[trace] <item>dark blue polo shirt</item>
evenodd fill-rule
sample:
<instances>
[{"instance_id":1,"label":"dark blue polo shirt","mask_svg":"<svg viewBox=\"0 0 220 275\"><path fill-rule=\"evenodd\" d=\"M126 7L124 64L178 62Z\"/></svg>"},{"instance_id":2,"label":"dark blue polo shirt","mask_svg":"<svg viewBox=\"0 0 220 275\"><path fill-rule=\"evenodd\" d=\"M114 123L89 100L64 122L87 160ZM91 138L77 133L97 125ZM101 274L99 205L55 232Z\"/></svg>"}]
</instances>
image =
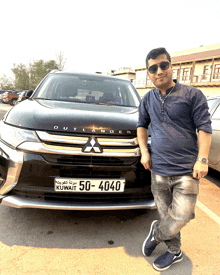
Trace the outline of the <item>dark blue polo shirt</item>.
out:
<instances>
[{"instance_id":1,"label":"dark blue polo shirt","mask_svg":"<svg viewBox=\"0 0 220 275\"><path fill-rule=\"evenodd\" d=\"M137 127L143 127L148 129L150 123L151 137L151 149L152 171L157 174L164 176L168 176L181 175L192 172L198 155L197 132L196 130L201 130L208 133L212 133L210 116L206 98L202 92L196 88L181 84L175 80L176 84L171 94L166 99L164 103L164 108L162 108L162 102L159 96L159 91L155 88L146 93L140 104L139 111L139 119ZM168 93L161 98L165 98L172 88L169 88L166 93Z\"/></svg>"}]
</instances>

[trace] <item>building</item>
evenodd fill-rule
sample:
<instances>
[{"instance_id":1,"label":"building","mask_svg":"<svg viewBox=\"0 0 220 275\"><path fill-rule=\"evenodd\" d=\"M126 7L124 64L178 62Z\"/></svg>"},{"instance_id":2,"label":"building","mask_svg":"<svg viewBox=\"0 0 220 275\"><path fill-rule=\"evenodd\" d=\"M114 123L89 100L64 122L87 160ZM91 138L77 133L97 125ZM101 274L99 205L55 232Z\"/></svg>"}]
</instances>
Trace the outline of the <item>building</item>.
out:
<instances>
[{"instance_id":1,"label":"building","mask_svg":"<svg viewBox=\"0 0 220 275\"><path fill-rule=\"evenodd\" d=\"M107 71L101 74L109 75L121 78L126 79L132 82L135 80L136 76L136 74L135 69L133 69L129 67L120 67L122 68L118 68L120 69L118 70L107 69Z\"/></svg>"},{"instance_id":2,"label":"building","mask_svg":"<svg viewBox=\"0 0 220 275\"><path fill-rule=\"evenodd\" d=\"M181 83L195 87L201 89L206 96L220 95L220 43L212 45L205 46L171 53L171 58L174 78L178 80ZM147 75L146 65L140 66L135 68L136 78L133 82L134 85L142 97L146 92L147 92L154 87L154 86Z\"/></svg>"},{"instance_id":3,"label":"building","mask_svg":"<svg viewBox=\"0 0 220 275\"><path fill-rule=\"evenodd\" d=\"M118 77L127 79L131 81L132 82L136 79L136 75L135 70L129 67L122 67L117 71L113 71L115 72L111 75Z\"/></svg>"}]
</instances>

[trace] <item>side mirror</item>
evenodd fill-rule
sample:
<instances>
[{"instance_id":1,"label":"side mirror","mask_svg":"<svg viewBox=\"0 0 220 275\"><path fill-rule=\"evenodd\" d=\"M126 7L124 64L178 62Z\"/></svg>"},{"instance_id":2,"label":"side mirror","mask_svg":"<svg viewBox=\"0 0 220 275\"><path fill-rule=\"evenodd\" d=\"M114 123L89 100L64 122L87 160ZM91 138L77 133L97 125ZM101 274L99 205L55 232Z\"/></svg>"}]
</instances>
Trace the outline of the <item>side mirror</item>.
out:
<instances>
[{"instance_id":1,"label":"side mirror","mask_svg":"<svg viewBox=\"0 0 220 275\"><path fill-rule=\"evenodd\" d=\"M26 95L27 99L28 98L33 94L33 90L29 90Z\"/></svg>"}]
</instances>

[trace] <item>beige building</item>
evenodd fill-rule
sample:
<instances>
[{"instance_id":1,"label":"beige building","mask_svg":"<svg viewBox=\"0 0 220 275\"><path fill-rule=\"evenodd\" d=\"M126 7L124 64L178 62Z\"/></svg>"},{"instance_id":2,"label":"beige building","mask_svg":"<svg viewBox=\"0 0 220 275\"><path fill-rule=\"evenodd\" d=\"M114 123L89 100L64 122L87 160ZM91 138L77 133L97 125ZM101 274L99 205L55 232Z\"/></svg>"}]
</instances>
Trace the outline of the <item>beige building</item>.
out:
<instances>
[{"instance_id":1,"label":"beige building","mask_svg":"<svg viewBox=\"0 0 220 275\"><path fill-rule=\"evenodd\" d=\"M116 69L112 75L118 77L127 79L131 81L132 83L136 78L136 74L134 69L127 67L121 67L117 72Z\"/></svg>"},{"instance_id":2,"label":"beige building","mask_svg":"<svg viewBox=\"0 0 220 275\"><path fill-rule=\"evenodd\" d=\"M133 69L129 67L123 67L119 68L119 70L106 69L108 70L105 72L96 72L101 74L114 76L124 79L126 79L132 82L135 80L136 76L136 74L135 69Z\"/></svg>"},{"instance_id":3,"label":"beige building","mask_svg":"<svg viewBox=\"0 0 220 275\"><path fill-rule=\"evenodd\" d=\"M171 53L171 57L173 69L173 74L175 79L182 83L201 89L206 96L220 95L220 43L212 45L195 48ZM142 97L146 92L147 92L154 87L154 86L147 75L146 65L140 66L135 68L136 79L132 82Z\"/></svg>"}]
</instances>

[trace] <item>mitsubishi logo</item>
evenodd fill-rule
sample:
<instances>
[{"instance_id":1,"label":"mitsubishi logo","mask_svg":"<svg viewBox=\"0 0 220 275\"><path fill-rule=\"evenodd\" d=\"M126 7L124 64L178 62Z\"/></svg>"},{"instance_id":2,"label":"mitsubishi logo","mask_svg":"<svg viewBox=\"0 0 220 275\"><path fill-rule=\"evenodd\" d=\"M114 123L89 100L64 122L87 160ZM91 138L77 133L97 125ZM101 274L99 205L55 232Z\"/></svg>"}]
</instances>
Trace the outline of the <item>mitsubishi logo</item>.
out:
<instances>
[{"instance_id":1,"label":"mitsubishi logo","mask_svg":"<svg viewBox=\"0 0 220 275\"><path fill-rule=\"evenodd\" d=\"M89 137L89 139L83 148L82 151L86 153L94 152L95 153L102 153L102 150L96 138L91 137L90 139Z\"/></svg>"}]
</instances>

